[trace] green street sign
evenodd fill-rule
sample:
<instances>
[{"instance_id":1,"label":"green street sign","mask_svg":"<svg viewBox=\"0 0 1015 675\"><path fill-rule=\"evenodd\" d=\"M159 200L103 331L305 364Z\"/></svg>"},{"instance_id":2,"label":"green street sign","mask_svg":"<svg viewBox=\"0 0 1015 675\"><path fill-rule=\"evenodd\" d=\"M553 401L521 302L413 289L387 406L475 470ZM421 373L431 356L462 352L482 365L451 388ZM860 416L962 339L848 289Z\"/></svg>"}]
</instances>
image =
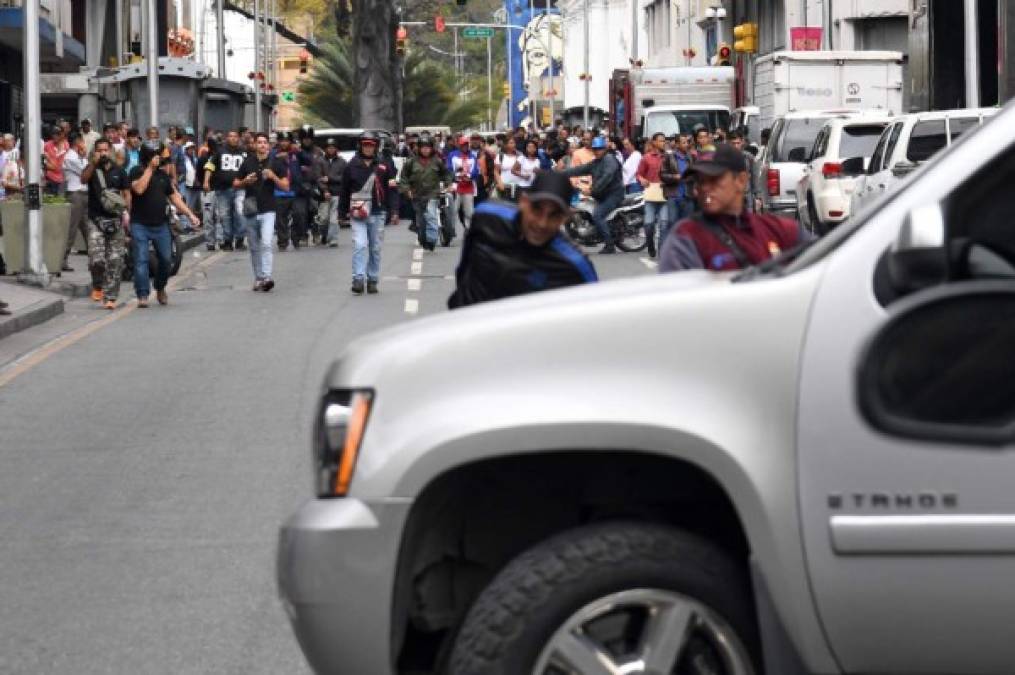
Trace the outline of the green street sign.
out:
<instances>
[{"instance_id":1,"label":"green street sign","mask_svg":"<svg viewBox=\"0 0 1015 675\"><path fill-rule=\"evenodd\" d=\"M494 37L494 28L476 27L467 27L463 29L462 34L464 38L485 39Z\"/></svg>"},{"instance_id":2,"label":"green street sign","mask_svg":"<svg viewBox=\"0 0 1015 675\"><path fill-rule=\"evenodd\" d=\"M290 103L295 101L295 93L291 91L283 91L281 97L284 102L290 102Z\"/></svg>"}]
</instances>

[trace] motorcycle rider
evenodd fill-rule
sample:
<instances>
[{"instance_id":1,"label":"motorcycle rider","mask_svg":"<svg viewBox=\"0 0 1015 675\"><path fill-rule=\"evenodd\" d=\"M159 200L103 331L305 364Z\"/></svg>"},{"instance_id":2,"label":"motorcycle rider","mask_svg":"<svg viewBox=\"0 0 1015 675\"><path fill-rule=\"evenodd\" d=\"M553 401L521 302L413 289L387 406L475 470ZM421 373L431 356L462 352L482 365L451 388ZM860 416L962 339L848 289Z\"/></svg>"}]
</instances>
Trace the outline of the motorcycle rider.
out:
<instances>
[{"instance_id":1,"label":"motorcycle rider","mask_svg":"<svg viewBox=\"0 0 1015 675\"><path fill-rule=\"evenodd\" d=\"M456 289L447 303L452 309L492 300L540 291L597 281L596 271L586 256L561 231L561 226L570 215L571 183L559 172L540 172L530 190L520 195L517 205L496 201L486 201L476 208L472 225L466 234L461 260L456 271Z\"/></svg>"},{"instance_id":2,"label":"motorcycle rider","mask_svg":"<svg viewBox=\"0 0 1015 675\"><path fill-rule=\"evenodd\" d=\"M592 184L581 188L582 192L593 197L597 201L591 218L605 243L599 254L615 254L616 250L613 239L612 233L606 220L607 216L619 206L623 200L625 192L623 182L622 166L613 153L609 151L606 139L598 135L591 142L591 148L596 158L591 162L558 172L567 177L591 176Z\"/></svg>"},{"instance_id":3,"label":"motorcycle rider","mask_svg":"<svg viewBox=\"0 0 1015 675\"><path fill-rule=\"evenodd\" d=\"M684 180L693 179L700 212L676 224L660 250L659 269L661 273L691 269L707 269L713 271L735 270L758 264L784 251L811 240L813 235L793 220L746 210L744 199L750 179L744 154L728 144L721 144L714 153L703 153L685 173Z\"/></svg>"},{"instance_id":4,"label":"motorcycle rider","mask_svg":"<svg viewBox=\"0 0 1015 675\"><path fill-rule=\"evenodd\" d=\"M428 133L420 136L417 146L417 156L408 158L403 166L399 183L399 188L412 202L416 218L417 234L420 245L431 251L435 250L438 238L439 216L439 199L442 183L449 185L453 179L453 174L448 168L434 153L434 143Z\"/></svg>"},{"instance_id":5,"label":"motorcycle rider","mask_svg":"<svg viewBox=\"0 0 1015 675\"><path fill-rule=\"evenodd\" d=\"M325 200L322 205L320 216L321 227L325 228L322 242L333 248L338 246L339 222L339 210L338 205L343 175L347 162L339 155L336 140L329 137L325 147L323 163L323 173L320 179L324 192Z\"/></svg>"},{"instance_id":6,"label":"motorcycle rider","mask_svg":"<svg viewBox=\"0 0 1015 675\"><path fill-rule=\"evenodd\" d=\"M396 221L398 217L398 193L388 184L396 178L394 163L379 154L379 139L374 131L366 131L360 136L358 152L347 165L343 175L340 204L340 213L349 215L353 232L353 277L351 289L353 294L360 295L364 292L364 280L368 294L377 294L385 223Z\"/></svg>"}]
</instances>

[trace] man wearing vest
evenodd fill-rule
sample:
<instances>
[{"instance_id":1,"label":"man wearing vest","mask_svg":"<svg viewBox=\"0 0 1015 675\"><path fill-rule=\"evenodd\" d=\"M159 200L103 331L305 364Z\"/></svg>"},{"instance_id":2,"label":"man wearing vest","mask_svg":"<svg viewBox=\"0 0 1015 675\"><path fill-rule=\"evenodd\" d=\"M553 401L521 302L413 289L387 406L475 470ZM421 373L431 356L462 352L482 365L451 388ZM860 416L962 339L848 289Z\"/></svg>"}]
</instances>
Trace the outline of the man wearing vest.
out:
<instances>
[{"instance_id":1,"label":"man wearing vest","mask_svg":"<svg viewBox=\"0 0 1015 675\"><path fill-rule=\"evenodd\" d=\"M747 212L744 207L744 198L750 179L744 154L728 144L722 144L713 152L704 152L684 174L684 180L693 180L699 211L675 225L660 250L659 269L661 273L691 269L705 269L713 271L738 270L757 264L808 241L814 237L795 221L770 215Z\"/></svg>"}]
</instances>

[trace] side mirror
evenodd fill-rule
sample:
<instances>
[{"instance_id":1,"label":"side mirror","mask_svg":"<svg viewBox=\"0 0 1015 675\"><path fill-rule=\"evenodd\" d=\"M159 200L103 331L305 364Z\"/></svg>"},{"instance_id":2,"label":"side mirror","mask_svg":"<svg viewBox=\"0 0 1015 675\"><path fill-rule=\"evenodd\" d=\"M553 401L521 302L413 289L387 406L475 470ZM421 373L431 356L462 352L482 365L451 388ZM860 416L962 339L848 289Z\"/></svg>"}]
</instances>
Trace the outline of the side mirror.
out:
<instances>
[{"instance_id":1,"label":"side mirror","mask_svg":"<svg viewBox=\"0 0 1015 675\"><path fill-rule=\"evenodd\" d=\"M861 156L862 157L852 157L841 162L841 167L840 171L842 176L852 177L864 174L866 172L865 165L865 158Z\"/></svg>"},{"instance_id":2,"label":"side mirror","mask_svg":"<svg viewBox=\"0 0 1015 675\"><path fill-rule=\"evenodd\" d=\"M913 162L903 160L896 163L892 168L892 172L895 177L901 178L906 176L916 169L918 165Z\"/></svg>"},{"instance_id":3,"label":"side mirror","mask_svg":"<svg viewBox=\"0 0 1015 675\"><path fill-rule=\"evenodd\" d=\"M945 282L948 277L948 261L944 215L941 205L937 203L916 206L906 217L889 254L888 271L892 286L902 295Z\"/></svg>"},{"instance_id":4,"label":"side mirror","mask_svg":"<svg viewBox=\"0 0 1015 675\"><path fill-rule=\"evenodd\" d=\"M806 148L802 147L795 147L788 153L788 161L804 163L808 161L807 152Z\"/></svg>"}]
</instances>

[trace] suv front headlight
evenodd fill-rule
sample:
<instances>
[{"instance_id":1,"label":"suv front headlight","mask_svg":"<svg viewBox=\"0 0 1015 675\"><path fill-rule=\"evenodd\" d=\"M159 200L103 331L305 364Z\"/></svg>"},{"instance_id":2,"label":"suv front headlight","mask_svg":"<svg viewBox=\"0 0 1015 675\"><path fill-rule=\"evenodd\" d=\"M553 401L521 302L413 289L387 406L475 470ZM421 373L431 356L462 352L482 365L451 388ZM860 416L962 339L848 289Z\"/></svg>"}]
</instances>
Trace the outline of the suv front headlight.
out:
<instances>
[{"instance_id":1,"label":"suv front headlight","mask_svg":"<svg viewBox=\"0 0 1015 675\"><path fill-rule=\"evenodd\" d=\"M317 417L314 446L314 458L316 493L319 498L344 497L348 492L373 400L373 392L368 390L337 390L328 392L323 398Z\"/></svg>"}]
</instances>

